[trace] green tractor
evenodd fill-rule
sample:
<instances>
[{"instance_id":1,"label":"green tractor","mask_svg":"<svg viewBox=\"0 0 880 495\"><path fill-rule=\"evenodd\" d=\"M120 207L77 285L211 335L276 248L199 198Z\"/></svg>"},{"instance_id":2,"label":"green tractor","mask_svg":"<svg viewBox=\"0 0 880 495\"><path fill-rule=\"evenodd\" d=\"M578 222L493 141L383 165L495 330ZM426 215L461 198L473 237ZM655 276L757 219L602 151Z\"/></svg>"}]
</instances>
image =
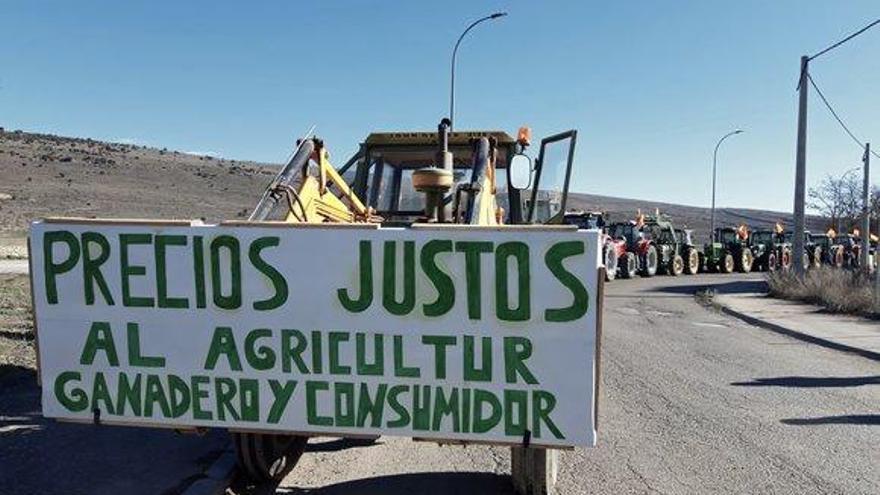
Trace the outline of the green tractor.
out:
<instances>
[{"instance_id":1,"label":"green tractor","mask_svg":"<svg viewBox=\"0 0 880 495\"><path fill-rule=\"evenodd\" d=\"M743 226L737 229L728 227L716 228L713 237L714 241L704 246L702 265L705 271L712 272L731 273L735 270L741 273L747 273L751 271L754 261L753 252L749 245L749 237L747 229Z\"/></svg>"},{"instance_id":2,"label":"green tractor","mask_svg":"<svg viewBox=\"0 0 880 495\"><path fill-rule=\"evenodd\" d=\"M693 275L698 273L700 268L700 254L698 249L693 240L693 229L686 229L676 228L675 232L678 242L681 246L682 255L684 259L685 265L684 272L689 275Z\"/></svg>"},{"instance_id":3,"label":"green tractor","mask_svg":"<svg viewBox=\"0 0 880 495\"><path fill-rule=\"evenodd\" d=\"M811 234L812 243L820 250L821 256L821 263L836 268L843 268L845 260L845 254L842 246L835 244L835 235L833 230L829 230L828 232L819 234Z\"/></svg>"},{"instance_id":4,"label":"green tractor","mask_svg":"<svg viewBox=\"0 0 880 495\"><path fill-rule=\"evenodd\" d=\"M792 259L792 248L791 243L787 241L784 235L780 233L781 227L779 227L775 230L764 229L751 232L749 237L755 265L756 268L763 271L775 271L779 269L786 270L791 269Z\"/></svg>"}]
</instances>

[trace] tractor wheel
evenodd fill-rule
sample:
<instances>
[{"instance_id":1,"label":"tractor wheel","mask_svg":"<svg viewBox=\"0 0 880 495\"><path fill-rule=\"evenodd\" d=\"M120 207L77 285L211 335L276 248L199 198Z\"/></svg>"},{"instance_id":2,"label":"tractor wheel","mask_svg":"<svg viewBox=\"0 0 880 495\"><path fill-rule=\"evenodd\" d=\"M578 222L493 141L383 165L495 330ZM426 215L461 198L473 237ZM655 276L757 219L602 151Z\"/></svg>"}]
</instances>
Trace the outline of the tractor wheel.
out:
<instances>
[{"instance_id":1,"label":"tractor wheel","mask_svg":"<svg viewBox=\"0 0 880 495\"><path fill-rule=\"evenodd\" d=\"M255 482L262 482L277 481L283 478L297 463L304 452L308 439L304 436L249 433L236 433L231 433L235 447L237 464L246 477Z\"/></svg>"},{"instance_id":2,"label":"tractor wheel","mask_svg":"<svg viewBox=\"0 0 880 495\"><path fill-rule=\"evenodd\" d=\"M605 265L605 275L606 281L611 281L615 279L617 274L618 268L618 260L616 254L612 246L606 246L604 259Z\"/></svg>"},{"instance_id":3,"label":"tractor wheel","mask_svg":"<svg viewBox=\"0 0 880 495\"><path fill-rule=\"evenodd\" d=\"M675 254L670 264L668 271L669 274L673 276L677 276L681 275L684 271L684 260L679 254Z\"/></svg>"},{"instance_id":4,"label":"tractor wheel","mask_svg":"<svg viewBox=\"0 0 880 495\"><path fill-rule=\"evenodd\" d=\"M657 274L659 263L658 251L654 245L649 245L646 250L642 260L642 275L646 277L651 277Z\"/></svg>"},{"instance_id":5,"label":"tractor wheel","mask_svg":"<svg viewBox=\"0 0 880 495\"><path fill-rule=\"evenodd\" d=\"M622 258L623 264L621 267L621 275L625 278L629 279L633 278L637 275L638 269L638 264L637 259L635 254L631 252L626 252Z\"/></svg>"},{"instance_id":6,"label":"tractor wheel","mask_svg":"<svg viewBox=\"0 0 880 495\"><path fill-rule=\"evenodd\" d=\"M733 255L727 252L722 258L721 263L720 270L721 268L722 273L728 274L733 272L735 267L735 261Z\"/></svg>"},{"instance_id":7,"label":"tractor wheel","mask_svg":"<svg viewBox=\"0 0 880 495\"><path fill-rule=\"evenodd\" d=\"M750 249L743 249L740 255L736 261L736 269L741 273L747 273L751 272L753 266L754 258L752 253Z\"/></svg>"},{"instance_id":8,"label":"tractor wheel","mask_svg":"<svg viewBox=\"0 0 880 495\"><path fill-rule=\"evenodd\" d=\"M764 267L766 271L770 272L774 272L778 269L777 262L777 258L776 254L772 252L768 254L766 264Z\"/></svg>"},{"instance_id":9,"label":"tractor wheel","mask_svg":"<svg viewBox=\"0 0 880 495\"><path fill-rule=\"evenodd\" d=\"M818 246L813 249L812 267L819 268L822 264L822 248Z\"/></svg>"},{"instance_id":10,"label":"tractor wheel","mask_svg":"<svg viewBox=\"0 0 880 495\"><path fill-rule=\"evenodd\" d=\"M790 250L784 249L782 252L780 268L784 270L790 270L792 263L792 254Z\"/></svg>"},{"instance_id":11,"label":"tractor wheel","mask_svg":"<svg viewBox=\"0 0 880 495\"><path fill-rule=\"evenodd\" d=\"M700 266L700 259L699 254L696 250L691 248L687 250L685 257L685 261L684 272L690 275L693 275L699 272Z\"/></svg>"}]
</instances>

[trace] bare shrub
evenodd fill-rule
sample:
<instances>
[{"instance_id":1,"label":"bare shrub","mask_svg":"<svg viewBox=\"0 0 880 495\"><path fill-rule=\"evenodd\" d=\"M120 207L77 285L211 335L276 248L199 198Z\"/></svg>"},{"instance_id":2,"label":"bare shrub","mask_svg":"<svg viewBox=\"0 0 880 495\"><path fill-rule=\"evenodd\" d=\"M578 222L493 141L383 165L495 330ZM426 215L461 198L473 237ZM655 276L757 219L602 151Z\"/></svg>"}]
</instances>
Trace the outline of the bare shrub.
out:
<instances>
[{"instance_id":1,"label":"bare shrub","mask_svg":"<svg viewBox=\"0 0 880 495\"><path fill-rule=\"evenodd\" d=\"M789 300L795 300L820 305L833 312L857 314L877 314L877 310L873 306L873 277L857 271L842 270L829 267L821 267L807 271L803 278L798 277L793 271L779 271L767 274L766 278L771 296Z\"/></svg>"}]
</instances>

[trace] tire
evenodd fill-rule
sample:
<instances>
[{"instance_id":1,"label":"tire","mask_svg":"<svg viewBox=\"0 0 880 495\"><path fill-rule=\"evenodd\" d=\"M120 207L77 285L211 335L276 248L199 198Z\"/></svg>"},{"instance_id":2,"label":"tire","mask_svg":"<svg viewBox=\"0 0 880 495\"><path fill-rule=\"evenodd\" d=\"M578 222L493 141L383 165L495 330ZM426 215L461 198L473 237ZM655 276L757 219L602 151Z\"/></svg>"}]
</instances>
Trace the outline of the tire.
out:
<instances>
[{"instance_id":1,"label":"tire","mask_svg":"<svg viewBox=\"0 0 880 495\"><path fill-rule=\"evenodd\" d=\"M767 257L767 261L765 266L765 270L769 272L774 272L778 269L777 258L776 253L770 252Z\"/></svg>"},{"instance_id":2,"label":"tire","mask_svg":"<svg viewBox=\"0 0 880 495\"><path fill-rule=\"evenodd\" d=\"M659 264L658 253L656 247L653 245L649 245L646 250L644 255L642 257L642 275L646 277L653 277L657 272Z\"/></svg>"},{"instance_id":3,"label":"tire","mask_svg":"<svg viewBox=\"0 0 880 495\"><path fill-rule=\"evenodd\" d=\"M735 261L733 255L728 253L723 256L719 267L722 273L728 274L733 272L735 267Z\"/></svg>"},{"instance_id":4,"label":"tire","mask_svg":"<svg viewBox=\"0 0 880 495\"><path fill-rule=\"evenodd\" d=\"M747 273L751 272L754 259L753 255L750 249L744 248L739 255L735 261L736 270L741 273Z\"/></svg>"},{"instance_id":5,"label":"tire","mask_svg":"<svg viewBox=\"0 0 880 495\"><path fill-rule=\"evenodd\" d=\"M625 278L629 279L633 278L637 275L638 269L638 264L637 259L635 254L631 252L626 252L622 259L623 263L620 267L621 271L621 275Z\"/></svg>"},{"instance_id":6,"label":"tire","mask_svg":"<svg viewBox=\"0 0 880 495\"><path fill-rule=\"evenodd\" d=\"M606 281L611 281L615 279L618 271L618 260L615 252L613 246L606 246L605 249L604 264L605 262L605 277Z\"/></svg>"},{"instance_id":7,"label":"tire","mask_svg":"<svg viewBox=\"0 0 880 495\"><path fill-rule=\"evenodd\" d=\"M675 253L669 267L668 273L673 276L680 276L684 271L685 264L683 258L679 255Z\"/></svg>"},{"instance_id":8,"label":"tire","mask_svg":"<svg viewBox=\"0 0 880 495\"><path fill-rule=\"evenodd\" d=\"M242 473L251 481L259 483L275 481L280 481L298 462L305 450L308 438L304 436L231 432L235 446L237 463Z\"/></svg>"},{"instance_id":9,"label":"tire","mask_svg":"<svg viewBox=\"0 0 880 495\"><path fill-rule=\"evenodd\" d=\"M695 249L691 248L686 251L685 256L684 271L686 274L693 275L698 273L700 268L700 260L699 253Z\"/></svg>"},{"instance_id":10,"label":"tire","mask_svg":"<svg viewBox=\"0 0 880 495\"><path fill-rule=\"evenodd\" d=\"M844 266L845 258L844 254L843 249L839 248L834 249L832 257L832 265L836 268L841 268Z\"/></svg>"},{"instance_id":11,"label":"tire","mask_svg":"<svg viewBox=\"0 0 880 495\"><path fill-rule=\"evenodd\" d=\"M782 255L780 265L780 269L787 270L791 269L792 263L792 254L790 250L786 249L782 250Z\"/></svg>"}]
</instances>

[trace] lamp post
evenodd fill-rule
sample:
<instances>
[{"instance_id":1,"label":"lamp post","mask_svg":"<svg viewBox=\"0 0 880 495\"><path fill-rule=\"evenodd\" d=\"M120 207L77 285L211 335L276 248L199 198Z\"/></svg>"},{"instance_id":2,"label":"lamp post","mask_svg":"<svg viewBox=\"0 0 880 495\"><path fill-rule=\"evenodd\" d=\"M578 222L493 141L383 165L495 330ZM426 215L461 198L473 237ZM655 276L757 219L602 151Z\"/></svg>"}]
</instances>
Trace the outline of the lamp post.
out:
<instances>
[{"instance_id":1,"label":"lamp post","mask_svg":"<svg viewBox=\"0 0 880 495\"><path fill-rule=\"evenodd\" d=\"M716 242L715 229L715 210L716 188L717 164L717 156L718 150L723 141L729 137L744 132L740 129L735 130L730 132L723 136L716 144L713 154L713 167L712 190L711 218L710 225L710 233L712 242Z\"/></svg>"},{"instance_id":2,"label":"lamp post","mask_svg":"<svg viewBox=\"0 0 880 495\"><path fill-rule=\"evenodd\" d=\"M455 72L457 51L462 40L470 30L484 21L497 19L508 14L505 12L497 12L479 19L471 23L462 33L459 37L454 47L451 64L450 106L449 116L450 124L450 131L454 124L454 109L455 87Z\"/></svg>"}]
</instances>

